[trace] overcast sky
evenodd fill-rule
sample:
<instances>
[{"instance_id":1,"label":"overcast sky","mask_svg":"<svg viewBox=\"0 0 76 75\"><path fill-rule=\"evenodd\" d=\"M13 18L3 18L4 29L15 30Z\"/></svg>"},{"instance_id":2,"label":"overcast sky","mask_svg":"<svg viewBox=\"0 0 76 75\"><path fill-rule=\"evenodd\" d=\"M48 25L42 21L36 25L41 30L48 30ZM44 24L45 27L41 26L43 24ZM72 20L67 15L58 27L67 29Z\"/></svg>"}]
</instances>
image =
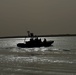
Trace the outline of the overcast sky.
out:
<instances>
[{"instance_id":1,"label":"overcast sky","mask_svg":"<svg viewBox=\"0 0 76 75\"><path fill-rule=\"evenodd\" d=\"M31 30L30 31L35 33L36 34L64 34L62 33L67 34L71 34L72 32L72 34L76 33L76 0L0 0L0 36L6 36L21 35L26 35L27 30Z\"/></svg>"}]
</instances>

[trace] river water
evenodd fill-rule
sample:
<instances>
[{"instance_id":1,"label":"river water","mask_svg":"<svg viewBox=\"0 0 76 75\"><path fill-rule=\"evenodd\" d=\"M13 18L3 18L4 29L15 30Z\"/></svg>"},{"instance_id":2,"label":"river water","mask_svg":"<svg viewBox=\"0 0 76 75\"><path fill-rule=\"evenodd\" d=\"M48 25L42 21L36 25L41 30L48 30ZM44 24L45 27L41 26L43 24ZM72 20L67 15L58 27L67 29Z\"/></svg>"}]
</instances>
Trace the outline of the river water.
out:
<instances>
[{"instance_id":1,"label":"river water","mask_svg":"<svg viewBox=\"0 0 76 75\"><path fill-rule=\"evenodd\" d=\"M47 40L54 40L54 42L52 46L51 47L47 47L33 48L19 48L15 45L17 45L17 43L24 42L24 38L10 38L0 39L0 75L76 75L76 38L75 36L73 37L46 37ZM44 38L45 37L42 37L42 41ZM26 41L30 39L28 38L27 38Z\"/></svg>"}]
</instances>

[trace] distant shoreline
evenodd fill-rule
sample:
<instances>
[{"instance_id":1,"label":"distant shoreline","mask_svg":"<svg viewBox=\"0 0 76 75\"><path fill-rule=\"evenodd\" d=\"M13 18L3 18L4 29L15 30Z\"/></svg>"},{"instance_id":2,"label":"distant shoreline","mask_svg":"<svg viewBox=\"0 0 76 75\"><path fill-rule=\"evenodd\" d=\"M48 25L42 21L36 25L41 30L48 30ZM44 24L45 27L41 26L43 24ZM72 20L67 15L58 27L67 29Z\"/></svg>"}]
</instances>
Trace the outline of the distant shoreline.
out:
<instances>
[{"instance_id":1,"label":"distant shoreline","mask_svg":"<svg viewBox=\"0 0 76 75\"><path fill-rule=\"evenodd\" d=\"M37 35L32 37L63 37L66 36L64 37L71 36L76 36L76 34L56 34L52 35ZM4 37L0 37L0 39L7 38L28 38L28 36L6 36Z\"/></svg>"}]
</instances>

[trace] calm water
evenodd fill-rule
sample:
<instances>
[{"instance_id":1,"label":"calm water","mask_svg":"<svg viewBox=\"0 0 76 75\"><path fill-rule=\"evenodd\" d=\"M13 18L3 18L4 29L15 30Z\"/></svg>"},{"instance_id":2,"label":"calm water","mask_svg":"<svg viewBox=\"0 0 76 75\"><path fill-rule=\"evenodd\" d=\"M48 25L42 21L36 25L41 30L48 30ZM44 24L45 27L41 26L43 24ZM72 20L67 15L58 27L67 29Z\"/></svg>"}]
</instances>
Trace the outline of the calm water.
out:
<instances>
[{"instance_id":1,"label":"calm water","mask_svg":"<svg viewBox=\"0 0 76 75\"><path fill-rule=\"evenodd\" d=\"M53 46L45 48L46 47L36 48L18 48L16 45L17 43L25 41L24 40L24 38L16 38L4 39L0 39L0 75L76 75L76 37L48 37L45 39L50 40L54 40L54 42ZM28 40L30 39L25 39ZM43 38L42 39L43 41Z\"/></svg>"}]
</instances>

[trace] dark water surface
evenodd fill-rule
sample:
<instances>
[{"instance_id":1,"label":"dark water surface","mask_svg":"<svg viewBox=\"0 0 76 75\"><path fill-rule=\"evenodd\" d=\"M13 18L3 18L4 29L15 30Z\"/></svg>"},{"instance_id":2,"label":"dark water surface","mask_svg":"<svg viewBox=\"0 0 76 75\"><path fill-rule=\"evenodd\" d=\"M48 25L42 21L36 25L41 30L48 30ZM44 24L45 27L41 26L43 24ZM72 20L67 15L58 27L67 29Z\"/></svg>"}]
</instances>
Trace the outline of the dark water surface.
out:
<instances>
[{"instance_id":1,"label":"dark water surface","mask_svg":"<svg viewBox=\"0 0 76 75\"><path fill-rule=\"evenodd\" d=\"M48 37L45 39L50 40L54 40L54 42L53 46L49 47L32 48L19 48L15 45L20 42L24 42L24 38L14 38L4 39L0 39L0 75L76 75L76 37ZM26 41L28 40L30 39L26 39ZM43 38L42 39L43 41Z\"/></svg>"}]
</instances>

